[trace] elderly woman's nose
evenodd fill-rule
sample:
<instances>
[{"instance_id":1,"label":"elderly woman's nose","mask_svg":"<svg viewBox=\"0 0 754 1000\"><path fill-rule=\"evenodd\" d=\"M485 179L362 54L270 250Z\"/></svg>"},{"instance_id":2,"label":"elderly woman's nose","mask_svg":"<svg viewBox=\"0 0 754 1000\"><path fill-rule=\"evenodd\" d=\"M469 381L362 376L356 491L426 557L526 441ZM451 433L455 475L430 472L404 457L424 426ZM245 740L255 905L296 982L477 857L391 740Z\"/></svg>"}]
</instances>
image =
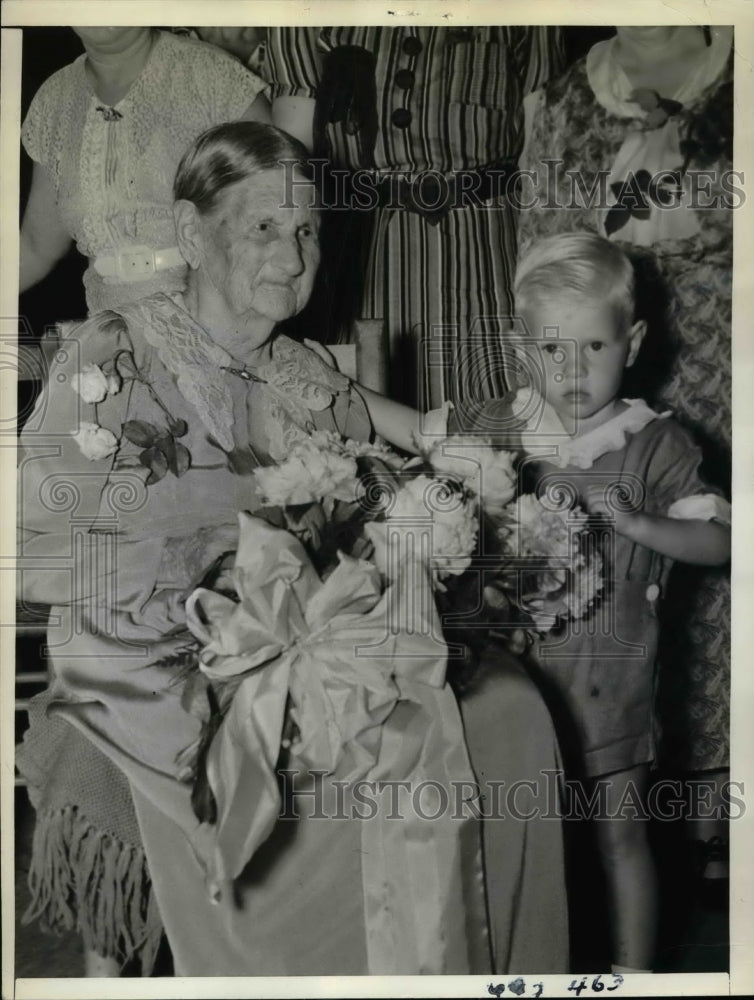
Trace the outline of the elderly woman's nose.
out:
<instances>
[{"instance_id":1,"label":"elderly woman's nose","mask_svg":"<svg viewBox=\"0 0 754 1000\"><path fill-rule=\"evenodd\" d=\"M281 237L277 243L273 257L276 264L290 274L295 275L302 273L305 269L305 260L300 241L296 234L292 234Z\"/></svg>"}]
</instances>

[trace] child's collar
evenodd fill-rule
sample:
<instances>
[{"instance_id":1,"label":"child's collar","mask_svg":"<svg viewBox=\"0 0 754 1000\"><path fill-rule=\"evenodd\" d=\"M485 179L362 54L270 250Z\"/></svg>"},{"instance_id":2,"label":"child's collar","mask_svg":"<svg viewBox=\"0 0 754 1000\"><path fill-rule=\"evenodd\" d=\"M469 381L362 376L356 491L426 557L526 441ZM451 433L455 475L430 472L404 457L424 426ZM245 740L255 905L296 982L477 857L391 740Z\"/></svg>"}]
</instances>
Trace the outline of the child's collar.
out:
<instances>
[{"instance_id":1,"label":"child's collar","mask_svg":"<svg viewBox=\"0 0 754 1000\"><path fill-rule=\"evenodd\" d=\"M527 455L538 458L561 468L570 466L582 469L590 468L597 459L606 453L622 449L625 445L628 434L637 433L652 421L670 416L670 411L656 413L643 399L625 399L626 408L606 422L581 436L572 437L568 434L555 410L532 389L520 389L516 394L513 411L521 414L526 426L522 432L523 448Z\"/></svg>"}]
</instances>

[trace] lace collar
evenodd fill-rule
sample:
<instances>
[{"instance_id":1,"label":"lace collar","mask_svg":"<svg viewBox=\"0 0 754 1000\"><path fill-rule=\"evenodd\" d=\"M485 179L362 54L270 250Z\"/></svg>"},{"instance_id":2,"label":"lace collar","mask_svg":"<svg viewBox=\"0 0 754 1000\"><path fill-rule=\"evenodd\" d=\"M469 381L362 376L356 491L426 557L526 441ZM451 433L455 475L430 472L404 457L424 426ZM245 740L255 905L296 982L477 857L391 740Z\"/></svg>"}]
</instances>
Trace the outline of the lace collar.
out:
<instances>
[{"instance_id":1,"label":"lace collar","mask_svg":"<svg viewBox=\"0 0 754 1000\"><path fill-rule=\"evenodd\" d=\"M622 68L616 55L617 35L593 45L586 56L586 71L589 83L596 99L607 111L620 117L643 119L648 115L638 104L629 100L635 88ZM711 26L711 43L707 50L706 58L690 73L676 93L660 95L687 106L698 98L722 73L729 57L733 40L733 29L728 26Z\"/></svg>"},{"instance_id":2,"label":"lace collar","mask_svg":"<svg viewBox=\"0 0 754 1000\"><path fill-rule=\"evenodd\" d=\"M158 293L117 310L131 327L135 326L154 349L166 369L176 377L179 390L186 400L196 409L205 425L226 451L234 448L233 428L234 420L232 399L226 379L235 377L222 369L237 367L239 362L212 339L209 333L188 314L182 294ZM297 421L302 411L323 411L331 405L335 394L348 389L349 379L325 365L311 350L280 334L272 342L272 359L260 367L246 367L257 378L251 383L263 391L274 394L278 403Z\"/></svg>"},{"instance_id":3,"label":"lace collar","mask_svg":"<svg viewBox=\"0 0 754 1000\"><path fill-rule=\"evenodd\" d=\"M536 413L532 407L532 394L530 390L518 390L513 410L525 410L531 414L525 421L523 444L525 453L561 468L570 467L587 469L604 454L624 448L629 434L637 433L654 420L667 418L671 412L656 413L643 399L623 399L627 406L625 410L602 425L580 436L570 438L553 408L540 397ZM554 454L543 454L544 446L558 449Z\"/></svg>"}]
</instances>

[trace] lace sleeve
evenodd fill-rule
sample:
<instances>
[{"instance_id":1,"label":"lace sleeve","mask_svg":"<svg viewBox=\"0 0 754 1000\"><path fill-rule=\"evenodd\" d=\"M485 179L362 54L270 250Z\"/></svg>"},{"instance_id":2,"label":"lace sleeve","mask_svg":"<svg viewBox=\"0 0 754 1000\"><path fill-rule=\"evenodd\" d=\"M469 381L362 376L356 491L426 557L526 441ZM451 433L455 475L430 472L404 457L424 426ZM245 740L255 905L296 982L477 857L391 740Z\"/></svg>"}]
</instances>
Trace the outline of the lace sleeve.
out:
<instances>
[{"instance_id":1,"label":"lace sleeve","mask_svg":"<svg viewBox=\"0 0 754 1000\"><path fill-rule=\"evenodd\" d=\"M191 46L192 72L202 98L206 101L209 119L217 123L236 120L242 116L257 96L268 86L262 79L246 69L240 61L222 51L203 42L188 40L184 43Z\"/></svg>"},{"instance_id":2,"label":"lace sleeve","mask_svg":"<svg viewBox=\"0 0 754 1000\"><path fill-rule=\"evenodd\" d=\"M53 124L61 114L61 109L53 107L56 89L53 83L55 77L51 77L41 86L34 97L21 129L21 138L23 146L31 159L47 168L57 180L57 171L54 165L57 159L54 149Z\"/></svg>"}]
</instances>

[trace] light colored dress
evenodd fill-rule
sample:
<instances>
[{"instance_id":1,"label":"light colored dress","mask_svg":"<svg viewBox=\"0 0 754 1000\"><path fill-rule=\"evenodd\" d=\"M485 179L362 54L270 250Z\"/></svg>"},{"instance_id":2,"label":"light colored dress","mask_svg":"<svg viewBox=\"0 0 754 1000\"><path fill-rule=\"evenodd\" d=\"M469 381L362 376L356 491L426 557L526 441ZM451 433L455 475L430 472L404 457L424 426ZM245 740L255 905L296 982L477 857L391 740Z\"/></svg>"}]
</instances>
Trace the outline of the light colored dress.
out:
<instances>
[{"instance_id":1,"label":"light colored dress","mask_svg":"<svg viewBox=\"0 0 754 1000\"><path fill-rule=\"evenodd\" d=\"M726 495L730 496L731 398L732 209L741 197L730 190L732 161L732 28L713 25L709 49L675 94L659 95L680 105L674 114L657 117L631 99L633 87L615 59L615 39L600 42L581 60L529 99L529 136L520 165L537 173L537 181L525 197L537 198L536 208L520 214L519 236L523 252L538 238L557 233L585 230L607 235L634 256L645 278L643 307L652 322L626 391L647 397L654 404L671 408L676 418L692 432L705 451L705 475ZM687 567L671 576L660 655L666 666L659 680L663 725L663 759L668 765L688 771L724 768L729 762L730 655L730 577L728 568ZM687 165L682 208L614 213L620 186L631 175L678 169ZM576 176L587 193L603 173L607 206L591 203L573 187ZM704 194L695 209L690 190L692 171L704 171ZM547 171L544 160L558 163Z\"/></svg>"},{"instance_id":2,"label":"light colored dress","mask_svg":"<svg viewBox=\"0 0 754 1000\"><path fill-rule=\"evenodd\" d=\"M22 141L29 156L48 170L54 184L61 220L82 254L91 260L84 276L88 312L92 313L160 291L180 290L184 284L185 264L156 271L151 277L125 284L116 278L103 278L91 264L100 255L109 256L129 247L144 246L157 250L175 247L172 186L179 159L199 135L211 126L238 119L267 85L230 56L210 45L158 31L146 64L127 94L113 109L104 108L91 89L85 70L85 53L53 75L38 89L22 126Z\"/></svg>"},{"instance_id":3,"label":"light colored dress","mask_svg":"<svg viewBox=\"0 0 754 1000\"><path fill-rule=\"evenodd\" d=\"M507 968L566 969L567 934L561 828L551 817L531 822L491 821L485 830L486 881L477 822L429 825L420 837L386 833L385 881L374 877L379 853L364 850L365 835L382 850L378 824L306 819L290 827L281 821L235 884L244 906L236 909L227 890L215 906L207 887L216 873L212 829L197 821L190 804L190 785L181 779L187 752L201 736L201 723L182 703L186 677L181 655L187 641L185 599L216 557L237 547L237 512L255 506L251 472L260 459L280 458L314 426L364 438L368 433L366 411L343 377L331 372L309 352L283 337L274 342L272 363L256 372L266 383L248 382L220 369L231 360L186 313L180 297L159 295L86 323L69 343L80 347L57 371L25 430L20 474L23 543L18 554L27 571L49 584L51 555L62 559L54 584L64 601L54 609L49 639L57 678L44 706L81 730L127 774L132 784L146 854L178 975L213 975L462 972ZM470 768L458 709L449 689L405 680L404 694L383 726L383 751L414 760L417 723L430 720L418 759L426 778L446 784L452 774L509 782L557 771L560 762L548 714L531 683L511 664L461 707L473 772ZM166 414L139 380L94 409L80 404L69 382L84 363L103 363L125 349L174 419L185 419L192 468L145 487L146 469L138 467L139 447L126 444L114 455L89 463L79 452L68 429L92 418L118 436L127 418L165 424ZM533 751L524 738L527 724L540 734ZM95 597L75 593L76 581ZM386 776L403 776L397 765ZM509 730L506 711L516 713Z\"/></svg>"}]
</instances>

